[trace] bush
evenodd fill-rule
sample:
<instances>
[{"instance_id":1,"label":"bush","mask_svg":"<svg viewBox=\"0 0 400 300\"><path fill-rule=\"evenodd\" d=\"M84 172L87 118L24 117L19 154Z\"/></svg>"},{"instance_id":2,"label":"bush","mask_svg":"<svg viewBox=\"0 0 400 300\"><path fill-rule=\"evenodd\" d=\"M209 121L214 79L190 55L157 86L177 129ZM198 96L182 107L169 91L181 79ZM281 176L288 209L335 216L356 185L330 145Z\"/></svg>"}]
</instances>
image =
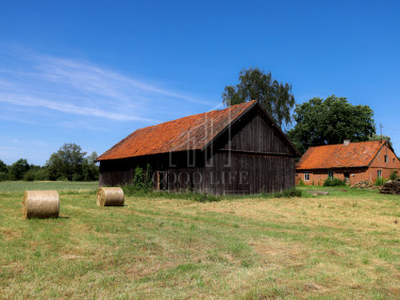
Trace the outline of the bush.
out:
<instances>
[{"instance_id":1,"label":"bush","mask_svg":"<svg viewBox=\"0 0 400 300\"><path fill-rule=\"evenodd\" d=\"M375 181L375 185L378 186L382 186L384 183L384 179L382 178L377 178Z\"/></svg>"},{"instance_id":2,"label":"bush","mask_svg":"<svg viewBox=\"0 0 400 300\"><path fill-rule=\"evenodd\" d=\"M393 171L390 173L390 180L396 180L398 177L397 172Z\"/></svg>"},{"instance_id":3,"label":"bush","mask_svg":"<svg viewBox=\"0 0 400 300\"><path fill-rule=\"evenodd\" d=\"M290 188L290 189L285 190L279 193L277 193L273 194L273 197L276 198L285 198L298 197L302 197L302 191L294 188Z\"/></svg>"},{"instance_id":4,"label":"bush","mask_svg":"<svg viewBox=\"0 0 400 300\"><path fill-rule=\"evenodd\" d=\"M346 185L346 181L345 180L341 180L335 177L330 178L329 176L325 181L324 180L323 186L344 186Z\"/></svg>"}]
</instances>

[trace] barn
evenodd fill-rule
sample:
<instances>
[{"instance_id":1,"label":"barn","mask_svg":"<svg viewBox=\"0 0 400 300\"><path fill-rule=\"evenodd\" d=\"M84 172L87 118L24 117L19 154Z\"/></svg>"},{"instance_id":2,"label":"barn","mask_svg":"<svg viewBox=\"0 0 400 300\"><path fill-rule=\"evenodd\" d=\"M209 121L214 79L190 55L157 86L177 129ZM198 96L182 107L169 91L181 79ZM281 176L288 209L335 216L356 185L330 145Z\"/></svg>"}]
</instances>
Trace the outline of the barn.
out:
<instances>
[{"instance_id":1,"label":"barn","mask_svg":"<svg viewBox=\"0 0 400 300\"><path fill-rule=\"evenodd\" d=\"M296 180L298 184L301 180L307 185L322 185L328 177L335 177L345 181L349 184L354 184L360 181L368 180L373 182L378 178L388 179L392 172L398 173L400 170L400 162L393 149L389 143L385 141L372 141L351 143L350 140L345 140L343 144L327 145L314 147L310 147L297 164L296 167Z\"/></svg>"},{"instance_id":2,"label":"barn","mask_svg":"<svg viewBox=\"0 0 400 300\"><path fill-rule=\"evenodd\" d=\"M100 162L100 186L112 186L132 183L134 176L135 168L139 166L145 170L147 166L151 167L154 190L159 190L172 192L193 191L210 194L220 195L255 194L263 192L275 192L294 187L295 183L295 158L299 156L298 152L282 131L274 122L267 112L255 100L223 109L190 116L137 130L115 145L96 159Z\"/></svg>"}]
</instances>

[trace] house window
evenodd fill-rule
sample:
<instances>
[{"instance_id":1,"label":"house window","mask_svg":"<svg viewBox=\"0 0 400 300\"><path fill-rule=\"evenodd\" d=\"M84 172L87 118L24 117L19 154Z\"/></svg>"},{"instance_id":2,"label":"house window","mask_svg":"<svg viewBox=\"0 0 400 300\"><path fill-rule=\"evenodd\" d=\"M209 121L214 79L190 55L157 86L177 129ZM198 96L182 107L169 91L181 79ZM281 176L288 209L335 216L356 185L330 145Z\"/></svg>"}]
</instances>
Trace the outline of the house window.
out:
<instances>
[{"instance_id":1,"label":"house window","mask_svg":"<svg viewBox=\"0 0 400 300\"><path fill-rule=\"evenodd\" d=\"M328 178L331 178L331 180L334 176L334 172L332 171L328 171Z\"/></svg>"},{"instance_id":2,"label":"house window","mask_svg":"<svg viewBox=\"0 0 400 300\"><path fill-rule=\"evenodd\" d=\"M377 172L377 176L378 178L382 178L382 170L378 170Z\"/></svg>"},{"instance_id":3,"label":"house window","mask_svg":"<svg viewBox=\"0 0 400 300\"><path fill-rule=\"evenodd\" d=\"M310 179L310 173L309 172L305 172L304 175L304 179L305 181L309 181Z\"/></svg>"},{"instance_id":4,"label":"house window","mask_svg":"<svg viewBox=\"0 0 400 300\"><path fill-rule=\"evenodd\" d=\"M388 157L386 154L384 157L385 163L388 163L389 161Z\"/></svg>"}]
</instances>

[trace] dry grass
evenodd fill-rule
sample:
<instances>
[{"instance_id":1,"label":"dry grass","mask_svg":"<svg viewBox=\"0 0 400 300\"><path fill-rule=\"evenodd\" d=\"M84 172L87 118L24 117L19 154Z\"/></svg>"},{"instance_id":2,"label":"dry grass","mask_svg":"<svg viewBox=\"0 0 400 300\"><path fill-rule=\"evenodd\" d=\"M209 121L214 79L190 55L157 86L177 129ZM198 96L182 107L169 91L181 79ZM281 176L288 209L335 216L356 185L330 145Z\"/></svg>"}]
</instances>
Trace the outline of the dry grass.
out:
<instances>
[{"instance_id":1,"label":"dry grass","mask_svg":"<svg viewBox=\"0 0 400 300\"><path fill-rule=\"evenodd\" d=\"M343 192L334 189L330 196L303 198L264 198L232 199L209 203L169 199L150 199L125 197L125 207L97 207L95 193L61 194L61 218L53 220L23 220L20 213L20 195L5 194L0 201L0 277L0 294L5 298L26 298L30 297L61 298L67 297L84 298L238 298L256 299L277 298L400 298L400 292L400 209L400 197L379 195L374 192Z\"/></svg>"}]
</instances>

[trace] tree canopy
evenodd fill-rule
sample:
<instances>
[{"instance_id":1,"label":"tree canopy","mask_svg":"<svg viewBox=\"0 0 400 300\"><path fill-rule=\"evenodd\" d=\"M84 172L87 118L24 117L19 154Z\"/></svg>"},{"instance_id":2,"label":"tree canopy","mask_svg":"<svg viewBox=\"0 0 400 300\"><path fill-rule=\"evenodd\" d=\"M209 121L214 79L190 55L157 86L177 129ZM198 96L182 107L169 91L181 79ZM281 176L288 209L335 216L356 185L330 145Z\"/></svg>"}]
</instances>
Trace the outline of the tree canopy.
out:
<instances>
[{"instance_id":1,"label":"tree canopy","mask_svg":"<svg viewBox=\"0 0 400 300\"><path fill-rule=\"evenodd\" d=\"M17 161L11 166L10 171L11 178L14 179L19 180L23 178L24 174L28 171L29 171L30 167L26 159L20 159Z\"/></svg>"},{"instance_id":2,"label":"tree canopy","mask_svg":"<svg viewBox=\"0 0 400 300\"><path fill-rule=\"evenodd\" d=\"M302 154L311 146L342 143L344 139L349 139L355 142L364 141L368 141L376 132L372 109L366 105L364 106L360 105L354 106L344 97L339 97L332 95L324 100L320 98L314 98L300 105L297 105L294 111L294 120L297 122L294 128L288 132L288 136L294 143Z\"/></svg>"},{"instance_id":3,"label":"tree canopy","mask_svg":"<svg viewBox=\"0 0 400 300\"><path fill-rule=\"evenodd\" d=\"M62 146L58 151L52 154L46 164L49 174L50 180L65 179L72 181L74 179L74 175L77 176L82 173L82 169L85 158L86 152L83 152L80 146L72 143L67 143Z\"/></svg>"},{"instance_id":4,"label":"tree canopy","mask_svg":"<svg viewBox=\"0 0 400 300\"><path fill-rule=\"evenodd\" d=\"M271 72L265 73L257 68L250 68L248 69L243 69L239 74L239 84L226 86L222 95L223 103L229 106L253 100L257 100L272 117L279 126L283 124L287 125L291 123L291 111L295 104L295 100L293 94L291 94L291 85L287 83L283 84L272 78Z\"/></svg>"}]
</instances>

